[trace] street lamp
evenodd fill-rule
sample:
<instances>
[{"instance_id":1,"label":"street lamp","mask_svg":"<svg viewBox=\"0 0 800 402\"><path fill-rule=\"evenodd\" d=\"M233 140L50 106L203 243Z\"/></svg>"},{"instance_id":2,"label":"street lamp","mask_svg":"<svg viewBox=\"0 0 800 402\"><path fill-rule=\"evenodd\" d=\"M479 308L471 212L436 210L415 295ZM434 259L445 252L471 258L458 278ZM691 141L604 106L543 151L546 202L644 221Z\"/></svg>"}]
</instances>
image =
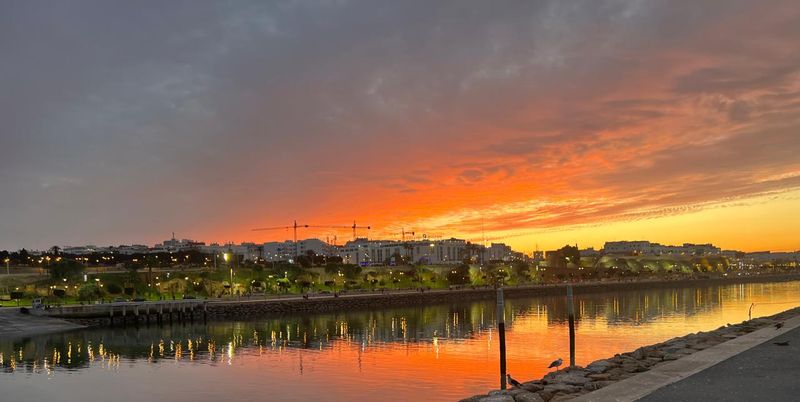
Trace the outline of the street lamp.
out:
<instances>
[{"instance_id":1,"label":"street lamp","mask_svg":"<svg viewBox=\"0 0 800 402\"><path fill-rule=\"evenodd\" d=\"M233 287L234 289L233 280L233 266L229 264L230 274L230 287L231 295L233 295ZM230 258L230 254L228 253L223 253L223 258L226 263L227 264Z\"/></svg>"},{"instance_id":2,"label":"street lamp","mask_svg":"<svg viewBox=\"0 0 800 402\"><path fill-rule=\"evenodd\" d=\"M6 265L7 271L7 275L10 275L9 265L10 261L10 258L6 257L4 260L4 261Z\"/></svg>"}]
</instances>

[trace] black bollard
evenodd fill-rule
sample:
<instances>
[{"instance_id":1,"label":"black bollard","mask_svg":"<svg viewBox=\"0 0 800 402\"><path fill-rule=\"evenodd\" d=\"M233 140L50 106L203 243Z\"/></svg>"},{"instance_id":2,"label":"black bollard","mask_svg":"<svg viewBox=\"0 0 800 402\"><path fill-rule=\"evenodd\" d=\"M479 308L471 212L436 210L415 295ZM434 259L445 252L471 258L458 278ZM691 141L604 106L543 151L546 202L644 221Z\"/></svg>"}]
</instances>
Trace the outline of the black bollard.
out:
<instances>
[{"instance_id":1,"label":"black bollard","mask_svg":"<svg viewBox=\"0 0 800 402\"><path fill-rule=\"evenodd\" d=\"M571 285L567 285L568 312L569 338L570 367L575 367L575 332L574 313L573 290Z\"/></svg>"},{"instance_id":2,"label":"black bollard","mask_svg":"<svg viewBox=\"0 0 800 402\"><path fill-rule=\"evenodd\" d=\"M504 314L504 296L502 287L498 287L497 292L497 314L498 328L500 352L500 389L505 390L507 386L506 381L506 348L505 337Z\"/></svg>"}]
</instances>

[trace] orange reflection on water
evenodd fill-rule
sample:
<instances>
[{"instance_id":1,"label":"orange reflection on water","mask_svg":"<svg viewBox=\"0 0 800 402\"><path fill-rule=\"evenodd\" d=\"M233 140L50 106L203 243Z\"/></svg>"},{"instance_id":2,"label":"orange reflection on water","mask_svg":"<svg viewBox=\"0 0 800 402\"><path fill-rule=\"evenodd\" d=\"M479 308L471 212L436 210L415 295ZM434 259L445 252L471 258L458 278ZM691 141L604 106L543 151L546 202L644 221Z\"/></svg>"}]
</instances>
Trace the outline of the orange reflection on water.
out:
<instances>
[{"instance_id":1,"label":"orange reflection on water","mask_svg":"<svg viewBox=\"0 0 800 402\"><path fill-rule=\"evenodd\" d=\"M495 306L491 301L244 322L143 329L109 329L46 336L21 343L0 343L0 353L6 373L0 375L0 387L19 400L46 399L85 401L102 400L88 390L115 394L123 401L191 399L195 401L240 400L359 400L378 399L386 401L425 400L455 400L499 387L497 330L494 325ZM659 289L576 296L576 352L578 365L692 332L705 331L745 320L751 303L755 303L754 317L769 315L800 305L800 282L735 285L701 288ZM537 379L547 372L548 363L558 357L568 360L568 329L564 296L506 300L508 371L521 380ZM49 375L47 382L40 382L31 372ZM70 353L70 366L62 357ZM75 370L64 376L64 368Z\"/></svg>"}]
</instances>

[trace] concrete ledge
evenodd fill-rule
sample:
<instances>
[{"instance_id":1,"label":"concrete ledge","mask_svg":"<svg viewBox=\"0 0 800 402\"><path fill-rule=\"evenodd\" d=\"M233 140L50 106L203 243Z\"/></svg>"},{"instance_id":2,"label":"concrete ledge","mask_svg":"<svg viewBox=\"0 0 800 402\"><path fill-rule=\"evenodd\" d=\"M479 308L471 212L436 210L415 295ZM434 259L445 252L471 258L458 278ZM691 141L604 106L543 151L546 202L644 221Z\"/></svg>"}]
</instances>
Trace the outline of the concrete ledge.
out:
<instances>
[{"instance_id":1,"label":"concrete ledge","mask_svg":"<svg viewBox=\"0 0 800 402\"><path fill-rule=\"evenodd\" d=\"M635 401L648 395L658 389L693 375L800 326L800 316L785 320L783 328L777 330L772 326L758 330L712 347L692 354L672 362L661 364L650 370L581 396L572 400L578 402L602 402L609 401L622 402Z\"/></svg>"},{"instance_id":2,"label":"concrete ledge","mask_svg":"<svg viewBox=\"0 0 800 402\"><path fill-rule=\"evenodd\" d=\"M20 314L18 309L0 309L0 339L10 339L41 334L58 332L83 328L84 326L56 318Z\"/></svg>"}]
</instances>

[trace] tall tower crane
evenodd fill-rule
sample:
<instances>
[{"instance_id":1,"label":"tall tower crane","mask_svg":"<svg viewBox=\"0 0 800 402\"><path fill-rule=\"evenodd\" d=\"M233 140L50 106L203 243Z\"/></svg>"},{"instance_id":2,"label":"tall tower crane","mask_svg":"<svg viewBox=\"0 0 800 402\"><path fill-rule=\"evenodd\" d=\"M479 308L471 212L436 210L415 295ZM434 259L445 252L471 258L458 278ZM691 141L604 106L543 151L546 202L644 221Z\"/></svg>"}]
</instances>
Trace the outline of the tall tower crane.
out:
<instances>
[{"instance_id":1,"label":"tall tower crane","mask_svg":"<svg viewBox=\"0 0 800 402\"><path fill-rule=\"evenodd\" d=\"M357 239L357 229L365 229L370 230L372 226L358 226L354 220L352 226L338 225L320 225L298 224L296 220L293 220L293 225L287 226L264 227L251 229L254 231L288 230L289 229L293 229L293 241L295 245L295 256L299 256L299 248L297 238L297 232L298 228L313 228L336 229L352 229L353 233L353 239Z\"/></svg>"},{"instance_id":2,"label":"tall tower crane","mask_svg":"<svg viewBox=\"0 0 800 402\"><path fill-rule=\"evenodd\" d=\"M313 228L338 229L352 229L353 236L353 240L357 239L357 229L365 229L370 230L372 226L361 226L357 225L354 219L352 226L336 225L307 225L304 227Z\"/></svg>"}]
</instances>

